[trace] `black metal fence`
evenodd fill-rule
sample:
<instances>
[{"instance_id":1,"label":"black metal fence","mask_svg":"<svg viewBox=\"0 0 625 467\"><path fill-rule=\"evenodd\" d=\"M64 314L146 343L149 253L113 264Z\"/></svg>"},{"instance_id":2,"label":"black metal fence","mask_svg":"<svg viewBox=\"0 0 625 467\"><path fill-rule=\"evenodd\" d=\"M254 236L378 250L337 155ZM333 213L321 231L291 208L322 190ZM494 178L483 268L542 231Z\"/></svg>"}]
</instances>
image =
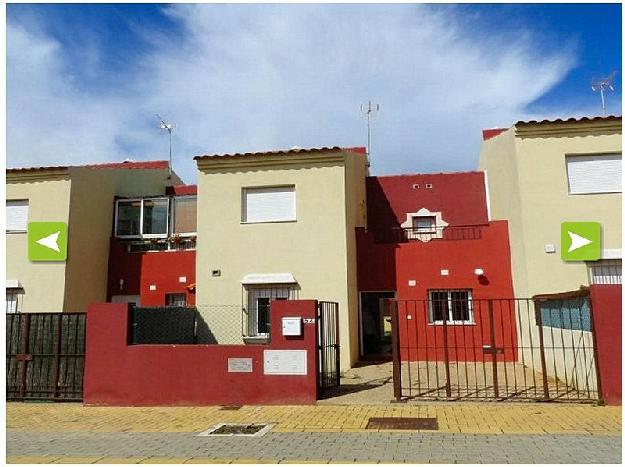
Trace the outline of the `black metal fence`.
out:
<instances>
[{"instance_id":1,"label":"black metal fence","mask_svg":"<svg viewBox=\"0 0 625 467\"><path fill-rule=\"evenodd\" d=\"M6 315L6 400L53 400L76 401L82 400L85 346L86 313L19 313Z\"/></svg>"},{"instance_id":2,"label":"black metal fence","mask_svg":"<svg viewBox=\"0 0 625 467\"><path fill-rule=\"evenodd\" d=\"M131 307L129 321L129 344L194 344L198 343L197 325L198 321L198 310L193 307Z\"/></svg>"},{"instance_id":3,"label":"black metal fence","mask_svg":"<svg viewBox=\"0 0 625 467\"><path fill-rule=\"evenodd\" d=\"M478 240L482 238L482 231L483 225L453 226L441 226L437 225L430 228L416 227L395 227L390 229L373 231L374 238L377 243L403 243L417 241L425 242L434 241L465 240Z\"/></svg>"},{"instance_id":4,"label":"black metal fence","mask_svg":"<svg viewBox=\"0 0 625 467\"><path fill-rule=\"evenodd\" d=\"M589 296L554 300L506 299L472 300L466 291L438 292L426 300L387 300L392 320L394 393L397 400L416 399L460 400L465 399L494 400L568 401L585 402L598 400L601 390L596 363L595 342Z\"/></svg>"},{"instance_id":5,"label":"black metal fence","mask_svg":"<svg viewBox=\"0 0 625 467\"><path fill-rule=\"evenodd\" d=\"M338 303L334 302L320 301L318 304L318 311L317 315L318 323L317 327L318 333L319 373L319 388L321 393L335 387L339 386L340 382L340 356L339 333L339 312Z\"/></svg>"}]
</instances>

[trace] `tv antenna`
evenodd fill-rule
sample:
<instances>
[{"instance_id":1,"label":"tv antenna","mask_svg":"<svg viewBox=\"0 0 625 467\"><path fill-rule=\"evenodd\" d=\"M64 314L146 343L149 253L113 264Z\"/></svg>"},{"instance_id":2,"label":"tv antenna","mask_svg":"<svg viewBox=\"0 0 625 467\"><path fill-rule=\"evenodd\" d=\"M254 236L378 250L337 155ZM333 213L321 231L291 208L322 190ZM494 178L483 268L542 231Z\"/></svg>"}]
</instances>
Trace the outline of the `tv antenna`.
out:
<instances>
[{"instance_id":1,"label":"tv antenna","mask_svg":"<svg viewBox=\"0 0 625 467\"><path fill-rule=\"evenodd\" d=\"M367 149L366 153L367 157L367 166L370 167L371 142L371 123L372 113L379 111L379 104L375 104L368 100L368 104L361 104L361 111L362 115L366 117L367 121Z\"/></svg>"},{"instance_id":2,"label":"tv antenna","mask_svg":"<svg viewBox=\"0 0 625 467\"><path fill-rule=\"evenodd\" d=\"M607 90L614 91L613 82L614 78L618 71L614 71L604 78L593 78L591 81L591 89L596 92L596 90L600 92L602 108L603 115L605 116L605 101L604 92Z\"/></svg>"},{"instance_id":3,"label":"tv antenna","mask_svg":"<svg viewBox=\"0 0 625 467\"><path fill-rule=\"evenodd\" d=\"M166 123L162 117L158 114L155 116L160 120L160 124L159 128L168 132L169 136L169 177L171 177L172 171L172 131L177 126L173 123Z\"/></svg>"}]
</instances>

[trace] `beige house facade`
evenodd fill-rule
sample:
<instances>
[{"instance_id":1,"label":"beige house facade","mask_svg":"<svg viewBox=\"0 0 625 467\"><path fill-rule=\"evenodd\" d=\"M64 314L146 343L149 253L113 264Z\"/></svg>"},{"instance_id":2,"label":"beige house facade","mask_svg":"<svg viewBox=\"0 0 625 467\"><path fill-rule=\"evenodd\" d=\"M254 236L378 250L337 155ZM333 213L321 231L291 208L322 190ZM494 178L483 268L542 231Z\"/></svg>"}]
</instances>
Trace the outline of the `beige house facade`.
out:
<instances>
[{"instance_id":1,"label":"beige house facade","mask_svg":"<svg viewBox=\"0 0 625 467\"><path fill-rule=\"evenodd\" d=\"M6 206L7 212L6 249L6 312L84 312L90 302L106 302L109 249L115 196L141 196L165 193L165 186L181 182L177 175L170 172L166 161L155 161L146 163L125 163L88 166L49 167L6 169ZM63 262L32 262L28 260L27 227L28 222L43 222L47 221L64 222L68 224L67 260Z\"/></svg>"},{"instance_id":2,"label":"beige house facade","mask_svg":"<svg viewBox=\"0 0 625 467\"><path fill-rule=\"evenodd\" d=\"M198 169L198 200L196 282L196 306L207 322L218 343L229 343L262 341L268 332L265 311L269 300L292 298L338 301L342 368L349 368L358 359L358 306L355 227L364 226L366 213L365 196L366 156L361 153L336 147L196 157ZM242 321L244 329L242 339L240 331Z\"/></svg>"},{"instance_id":3,"label":"beige house facade","mask_svg":"<svg viewBox=\"0 0 625 467\"><path fill-rule=\"evenodd\" d=\"M479 167L486 173L491 218L508 219L514 293L516 298L529 298L540 296L544 307L564 296L591 284L618 284L622 283L621 220L622 117L598 117L566 120L519 122L507 130L495 131L496 136L486 138L481 149ZM542 368L538 353L526 350L540 340L539 329L547 329L543 334L546 371L549 376L569 375L569 384L575 387L574 375L586 375L588 389L597 390L595 358L563 347L563 342L573 342L577 348L591 349L593 345L592 333L574 329L561 329L554 335L550 327L542 327L536 319L539 313L534 302L522 302L533 308L526 313L518 312L517 321L519 328L532 330L520 335L521 357L526 365ZM561 223L587 221L600 222L602 230L601 260L589 262L565 262L561 257ZM574 297L564 300L580 317L584 314L582 302Z\"/></svg>"},{"instance_id":4,"label":"beige house facade","mask_svg":"<svg viewBox=\"0 0 625 467\"><path fill-rule=\"evenodd\" d=\"M521 297L575 290L592 282L594 277L613 276L612 280L619 280L622 236L621 227L622 198L621 193L622 137L622 117L589 118L535 122L518 122L514 126L483 142L478 167L487 174L491 218L508 219L515 295ZM560 255L560 225L566 221L596 221L602 225L602 258L598 263L564 262Z\"/></svg>"}]
</instances>

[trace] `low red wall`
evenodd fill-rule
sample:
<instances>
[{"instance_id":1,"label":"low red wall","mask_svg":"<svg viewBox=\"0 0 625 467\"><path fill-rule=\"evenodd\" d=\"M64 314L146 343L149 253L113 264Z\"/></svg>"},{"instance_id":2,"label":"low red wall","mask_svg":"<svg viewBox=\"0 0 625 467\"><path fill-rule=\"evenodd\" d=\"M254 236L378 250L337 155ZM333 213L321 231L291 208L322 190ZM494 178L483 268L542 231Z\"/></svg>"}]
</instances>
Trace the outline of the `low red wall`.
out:
<instances>
[{"instance_id":1,"label":"low red wall","mask_svg":"<svg viewBox=\"0 0 625 467\"><path fill-rule=\"evenodd\" d=\"M591 285L590 290L592 307L593 323L595 334L599 373L601 385L602 398L608 405L621 405L622 393L622 285Z\"/></svg>"},{"instance_id":2,"label":"low red wall","mask_svg":"<svg viewBox=\"0 0 625 467\"><path fill-rule=\"evenodd\" d=\"M317 379L316 322L302 325L302 337L282 337L282 317L316 318L316 300L272 301L271 328L271 343L266 345L128 345L128 310L125 304L91 304L88 310L84 390L84 405L135 406L183 405L300 404L314 404L317 399ZM307 375L264 375L264 350L307 350ZM252 373L228 372L228 358L252 358Z\"/></svg>"}]
</instances>

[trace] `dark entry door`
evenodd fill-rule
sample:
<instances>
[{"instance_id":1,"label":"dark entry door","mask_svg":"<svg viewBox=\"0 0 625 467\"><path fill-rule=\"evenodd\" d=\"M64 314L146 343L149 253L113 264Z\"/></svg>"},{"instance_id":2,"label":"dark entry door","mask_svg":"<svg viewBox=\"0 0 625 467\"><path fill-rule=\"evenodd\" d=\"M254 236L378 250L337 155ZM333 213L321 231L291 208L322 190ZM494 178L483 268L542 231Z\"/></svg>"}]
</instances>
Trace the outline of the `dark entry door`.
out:
<instances>
[{"instance_id":1,"label":"dark entry door","mask_svg":"<svg viewBox=\"0 0 625 467\"><path fill-rule=\"evenodd\" d=\"M384 305L384 300L395 298L395 292L391 291L385 291L383 292L361 292L361 303L362 337L363 341L362 350L362 357L366 359L391 359L391 338L392 332L391 327L389 310Z\"/></svg>"}]
</instances>

